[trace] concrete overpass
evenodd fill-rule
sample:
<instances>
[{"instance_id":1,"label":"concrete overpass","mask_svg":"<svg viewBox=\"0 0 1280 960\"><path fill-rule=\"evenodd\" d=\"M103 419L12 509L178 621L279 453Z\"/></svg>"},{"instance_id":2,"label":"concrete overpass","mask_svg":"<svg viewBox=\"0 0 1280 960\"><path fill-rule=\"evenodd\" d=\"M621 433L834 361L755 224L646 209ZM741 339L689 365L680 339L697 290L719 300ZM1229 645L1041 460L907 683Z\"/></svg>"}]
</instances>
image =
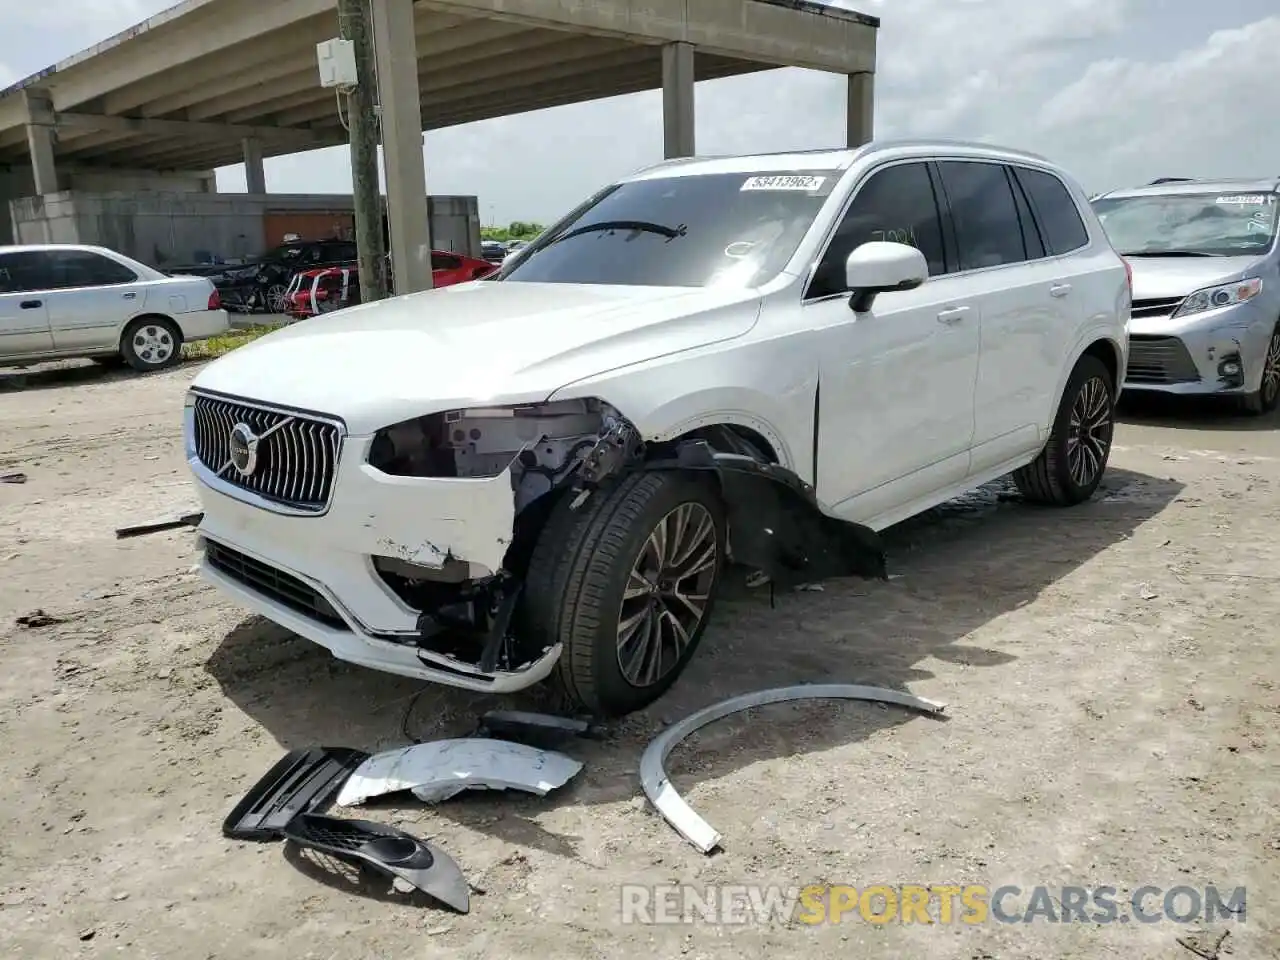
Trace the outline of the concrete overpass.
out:
<instances>
[{"instance_id":1,"label":"concrete overpass","mask_svg":"<svg viewBox=\"0 0 1280 960\"><path fill-rule=\"evenodd\" d=\"M428 239L410 225L420 211L393 198L423 196L422 131L565 104L659 88L663 89L665 153L669 158L694 154L694 81L794 65L848 76L848 143L857 145L870 138L878 19L809 0L417 0L371 0L390 210L405 212L392 220L393 252L422 251ZM249 192L265 192L263 158L346 143L334 92L320 87L314 45L339 34L335 0L189 0L0 92L0 165L30 176L30 195L57 193L70 170L205 170L244 161Z\"/></svg>"}]
</instances>

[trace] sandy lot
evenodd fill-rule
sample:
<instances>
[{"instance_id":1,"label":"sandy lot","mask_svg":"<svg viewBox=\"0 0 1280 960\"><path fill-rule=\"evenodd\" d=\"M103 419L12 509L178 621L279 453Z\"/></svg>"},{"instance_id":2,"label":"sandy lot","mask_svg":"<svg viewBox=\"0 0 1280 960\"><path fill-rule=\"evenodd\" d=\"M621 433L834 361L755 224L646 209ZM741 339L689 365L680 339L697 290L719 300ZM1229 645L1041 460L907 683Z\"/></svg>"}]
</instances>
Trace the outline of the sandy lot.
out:
<instances>
[{"instance_id":1,"label":"sandy lot","mask_svg":"<svg viewBox=\"0 0 1280 960\"><path fill-rule=\"evenodd\" d=\"M825 591L781 596L774 611L759 591L732 594L685 679L653 710L629 719L608 741L571 746L587 766L577 781L544 799L469 795L437 807L384 803L371 814L438 842L482 892L464 917L328 870L280 845L235 844L220 837L221 817L287 748L325 742L374 749L398 745L417 684L346 665L232 606L193 576L190 532L115 542L114 527L180 513L196 505L179 452L180 397L195 368L145 378L79 367L25 375L0 372L0 474L22 470L29 482L0 488L0 956L210 958L623 957L1195 958L1178 940L1196 929L1174 923L866 924L622 925L621 884L978 884L1193 887L1249 888L1246 922L1215 922L1203 938L1244 959L1280 956L1274 893L1280 889L1280 672L1275 625L1280 619L1280 421L1249 422L1203 408L1142 408L1121 427L1104 494L1072 512L1031 510L993 488L890 532L891 581L827 583ZM703 858L640 802L636 766L645 742L669 721L733 693L802 680L858 681L903 688L950 704L946 722L866 705L781 706L718 723L682 746L668 767L687 799L726 836L722 854ZM420 738L469 732L488 699L436 688L417 700L407 726ZM40 607L63 622L28 630L14 619Z\"/></svg>"}]
</instances>

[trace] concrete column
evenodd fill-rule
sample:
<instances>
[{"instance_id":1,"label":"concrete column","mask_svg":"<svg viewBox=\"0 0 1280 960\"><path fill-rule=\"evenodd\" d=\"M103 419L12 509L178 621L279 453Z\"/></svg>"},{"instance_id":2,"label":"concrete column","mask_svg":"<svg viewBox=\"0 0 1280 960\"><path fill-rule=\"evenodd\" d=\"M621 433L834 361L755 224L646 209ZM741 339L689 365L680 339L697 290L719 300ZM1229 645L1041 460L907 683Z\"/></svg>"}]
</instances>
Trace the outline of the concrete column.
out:
<instances>
[{"instance_id":1,"label":"concrete column","mask_svg":"<svg viewBox=\"0 0 1280 960\"><path fill-rule=\"evenodd\" d=\"M37 88L25 88L23 94L27 115L26 131L36 194L42 196L58 192L58 180L54 153L55 131L55 117L51 98L47 91Z\"/></svg>"},{"instance_id":2,"label":"concrete column","mask_svg":"<svg viewBox=\"0 0 1280 960\"><path fill-rule=\"evenodd\" d=\"M849 148L855 148L871 141L873 137L874 115L874 73L856 73L848 75L847 100L847 144Z\"/></svg>"},{"instance_id":3,"label":"concrete column","mask_svg":"<svg viewBox=\"0 0 1280 960\"><path fill-rule=\"evenodd\" d=\"M423 136L413 4L404 0L372 0L373 37L376 57L394 292L395 296L432 289L431 250L423 151Z\"/></svg>"},{"instance_id":4,"label":"concrete column","mask_svg":"<svg viewBox=\"0 0 1280 960\"><path fill-rule=\"evenodd\" d=\"M674 42L663 47L663 112L665 157L669 159L695 156L695 100L694 45L684 42Z\"/></svg>"},{"instance_id":5,"label":"concrete column","mask_svg":"<svg viewBox=\"0 0 1280 960\"><path fill-rule=\"evenodd\" d=\"M246 180L246 191L250 194L266 194L265 171L262 143L259 138L244 138L242 143Z\"/></svg>"}]
</instances>

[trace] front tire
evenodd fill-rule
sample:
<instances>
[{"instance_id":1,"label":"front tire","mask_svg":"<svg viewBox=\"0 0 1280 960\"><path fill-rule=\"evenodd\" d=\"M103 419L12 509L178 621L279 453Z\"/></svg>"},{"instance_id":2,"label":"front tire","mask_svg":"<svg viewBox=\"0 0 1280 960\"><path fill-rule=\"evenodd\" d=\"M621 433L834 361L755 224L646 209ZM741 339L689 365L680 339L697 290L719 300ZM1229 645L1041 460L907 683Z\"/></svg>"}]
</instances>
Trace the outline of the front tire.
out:
<instances>
[{"instance_id":1,"label":"front tire","mask_svg":"<svg viewBox=\"0 0 1280 960\"><path fill-rule=\"evenodd\" d=\"M1090 354L1080 359L1067 382L1047 444L1035 461L1014 472L1013 480L1027 502L1056 506L1072 506L1088 500L1094 494L1104 475L1114 435L1116 396L1114 379L1107 365Z\"/></svg>"},{"instance_id":2,"label":"front tire","mask_svg":"<svg viewBox=\"0 0 1280 960\"><path fill-rule=\"evenodd\" d=\"M135 321L126 328L121 340L121 355L132 368L140 372L149 372L164 369L178 363L181 358L182 335L176 324L166 318L150 317Z\"/></svg>"},{"instance_id":3,"label":"front tire","mask_svg":"<svg viewBox=\"0 0 1280 960\"><path fill-rule=\"evenodd\" d=\"M541 645L564 644L555 679L574 704L597 716L618 717L643 709L664 694L675 682L695 652L708 622L724 562L726 537L724 511L715 486L705 478L675 472L659 471L629 475L613 488L595 492L577 511L569 511L567 501L558 505L534 548L523 594L522 626Z\"/></svg>"},{"instance_id":4,"label":"front tire","mask_svg":"<svg viewBox=\"0 0 1280 960\"><path fill-rule=\"evenodd\" d=\"M1264 360L1261 380L1259 390L1245 396L1241 400L1241 406L1244 412L1257 416L1269 414L1280 406L1280 323L1273 331Z\"/></svg>"}]
</instances>

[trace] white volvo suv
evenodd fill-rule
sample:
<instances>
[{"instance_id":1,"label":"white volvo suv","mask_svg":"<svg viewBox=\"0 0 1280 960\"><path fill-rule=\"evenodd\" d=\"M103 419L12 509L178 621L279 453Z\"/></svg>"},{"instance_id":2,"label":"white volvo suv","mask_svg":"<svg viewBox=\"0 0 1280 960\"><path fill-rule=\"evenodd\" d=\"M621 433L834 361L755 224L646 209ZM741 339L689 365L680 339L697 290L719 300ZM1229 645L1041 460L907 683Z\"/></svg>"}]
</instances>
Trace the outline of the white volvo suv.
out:
<instances>
[{"instance_id":1,"label":"white volvo suv","mask_svg":"<svg viewBox=\"0 0 1280 960\"><path fill-rule=\"evenodd\" d=\"M644 707L669 687L696 650L728 561L763 571L778 584L885 572L877 531L1010 471L1027 500L1066 506L1090 498L1107 467L1131 301L1128 274L1076 183L1041 157L979 145L879 142L854 150L673 161L642 171L595 194L510 260L494 278L358 306L282 329L207 366L195 380L185 408L187 453L204 505L199 537L204 575L247 607L359 665L475 690L513 692L554 676L575 703L596 714L621 715Z\"/></svg>"}]
</instances>

